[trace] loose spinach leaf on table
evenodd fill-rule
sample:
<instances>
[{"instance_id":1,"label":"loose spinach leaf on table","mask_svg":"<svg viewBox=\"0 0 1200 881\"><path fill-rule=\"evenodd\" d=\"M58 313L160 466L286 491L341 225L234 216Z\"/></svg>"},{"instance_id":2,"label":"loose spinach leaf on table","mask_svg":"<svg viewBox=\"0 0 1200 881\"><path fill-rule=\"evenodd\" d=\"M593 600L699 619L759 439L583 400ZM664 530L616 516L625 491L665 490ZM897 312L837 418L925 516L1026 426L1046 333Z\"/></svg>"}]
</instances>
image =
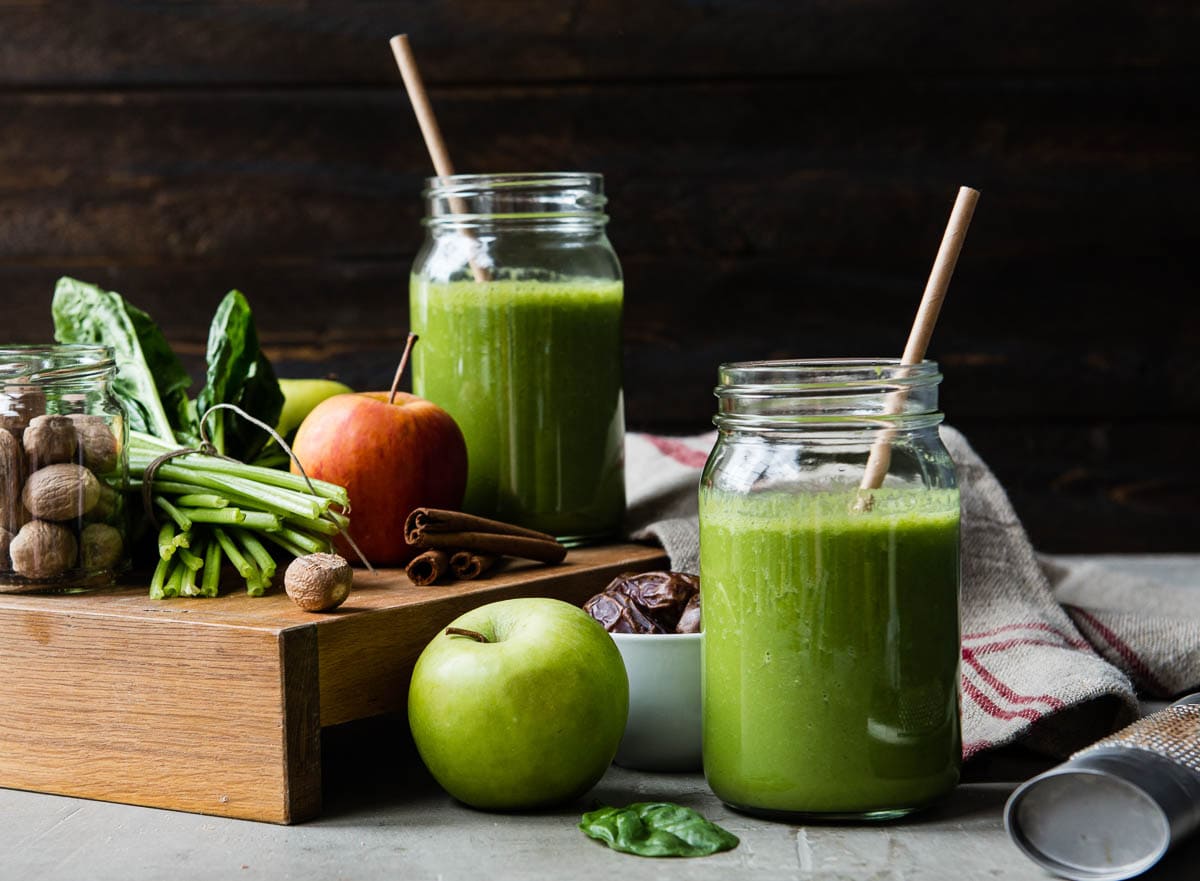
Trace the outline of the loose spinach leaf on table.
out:
<instances>
[{"instance_id":1,"label":"loose spinach leaf on table","mask_svg":"<svg viewBox=\"0 0 1200 881\"><path fill-rule=\"evenodd\" d=\"M131 429L151 434L167 442L193 442L196 436L195 415L187 394L192 379L170 348L164 336L148 315L129 304L120 295L69 277L62 277L56 285L52 307L56 339L62 343L106 345L113 348L118 371L113 383L114 390L125 406Z\"/></svg>"},{"instance_id":2,"label":"loose spinach leaf on table","mask_svg":"<svg viewBox=\"0 0 1200 881\"><path fill-rule=\"evenodd\" d=\"M588 836L604 842L611 848L623 852L649 857L686 857L703 856L734 848L740 843L738 838L690 808L668 803L635 803L624 808L604 807L583 815L579 828Z\"/></svg>"},{"instance_id":3,"label":"loose spinach leaf on table","mask_svg":"<svg viewBox=\"0 0 1200 881\"><path fill-rule=\"evenodd\" d=\"M238 291L230 291L220 304L212 322L208 339L206 383L197 397L195 408L199 418L216 403L233 403L271 426L277 424L283 403L283 396L269 361L261 351L251 310L245 296ZM269 435L228 410L218 410L207 419L208 434L220 453L248 462L252 462L269 439Z\"/></svg>"}]
</instances>

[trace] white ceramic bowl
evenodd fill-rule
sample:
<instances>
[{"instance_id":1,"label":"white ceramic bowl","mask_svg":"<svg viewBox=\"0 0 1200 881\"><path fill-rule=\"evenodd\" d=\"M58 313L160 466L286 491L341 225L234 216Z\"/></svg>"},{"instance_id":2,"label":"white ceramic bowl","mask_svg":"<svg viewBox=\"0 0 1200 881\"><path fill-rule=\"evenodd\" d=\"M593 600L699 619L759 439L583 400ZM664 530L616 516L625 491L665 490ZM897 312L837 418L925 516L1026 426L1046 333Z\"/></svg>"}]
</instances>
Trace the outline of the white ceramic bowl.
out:
<instances>
[{"instance_id":1,"label":"white ceramic bowl","mask_svg":"<svg viewBox=\"0 0 1200 881\"><path fill-rule=\"evenodd\" d=\"M623 767L649 771L693 771L701 769L701 634L636 634L612 633L613 638L624 659L629 681L629 714L625 731L614 761Z\"/></svg>"}]
</instances>

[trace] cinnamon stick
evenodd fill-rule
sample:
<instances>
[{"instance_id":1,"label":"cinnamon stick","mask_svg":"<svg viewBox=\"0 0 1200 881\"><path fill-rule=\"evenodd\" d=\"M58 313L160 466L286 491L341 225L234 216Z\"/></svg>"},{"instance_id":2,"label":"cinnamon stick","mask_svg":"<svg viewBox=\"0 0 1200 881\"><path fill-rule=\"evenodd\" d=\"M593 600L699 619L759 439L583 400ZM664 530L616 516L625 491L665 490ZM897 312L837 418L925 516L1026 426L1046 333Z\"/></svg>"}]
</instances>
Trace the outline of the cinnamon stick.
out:
<instances>
[{"instance_id":1,"label":"cinnamon stick","mask_svg":"<svg viewBox=\"0 0 1200 881\"><path fill-rule=\"evenodd\" d=\"M468 550L459 550L450 557L450 566L457 578L464 580L472 580L479 577L491 569L499 559L498 555L477 552Z\"/></svg>"},{"instance_id":2,"label":"cinnamon stick","mask_svg":"<svg viewBox=\"0 0 1200 881\"><path fill-rule=\"evenodd\" d=\"M450 555L442 550L433 549L424 552L413 559L406 568L406 573L413 584L419 586L427 586L435 583L443 577L450 568Z\"/></svg>"},{"instance_id":3,"label":"cinnamon stick","mask_svg":"<svg viewBox=\"0 0 1200 881\"><path fill-rule=\"evenodd\" d=\"M559 563L565 558L566 548L550 535L525 528L460 512L429 508L417 508L409 516L405 525L405 539L411 545L422 548L436 548L450 550L466 550L501 556L510 556L550 563Z\"/></svg>"},{"instance_id":4,"label":"cinnamon stick","mask_svg":"<svg viewBox=\"0 0 1200 881\"><path fill-rule=\"evenodd\" d=\"M446 550L465 549L500 556L508 556L548 563L559 563L566 557L566 548L553 539L546 540L492 533L467 532L431 533L420 533L415 540L410 540L410 544L422 548L434 548Z\"/></svg>"},{"instance_id":5,"label":"cinnamon stick","mask_svg":"<svg viewBox=\"0 0 1200 881\"><path fill-rule=\"evenodd\" d=\"M414 509L406 520L405 527L405 539L414 544L414 534L433 532L437 533L464 532L489 533L493 534L519 536L550 541L555 541L554 537L538 531L499 521L451 510L422 507Z\"/></svg>"}]
</instances>

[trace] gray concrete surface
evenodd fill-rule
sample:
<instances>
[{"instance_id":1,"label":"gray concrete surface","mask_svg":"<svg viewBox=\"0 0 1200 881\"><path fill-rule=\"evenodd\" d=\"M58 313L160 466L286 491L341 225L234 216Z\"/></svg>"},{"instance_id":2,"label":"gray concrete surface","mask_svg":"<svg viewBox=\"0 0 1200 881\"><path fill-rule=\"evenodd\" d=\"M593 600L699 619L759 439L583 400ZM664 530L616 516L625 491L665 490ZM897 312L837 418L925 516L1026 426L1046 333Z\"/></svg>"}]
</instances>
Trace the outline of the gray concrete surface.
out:
<instances>
[{"instance_id":1,"label":"gray concrete surface","mask_svg":"<svg viewBox=\"0 0 1200 881\"><path fill-rule=\"evenodd\" d=\"M136 879L320 879L415 881L442 879L592 879L708 881L794 879L882 879L1023 881L1050 877L1012 846L1002 829L1001 808L1015 784L1039 766L1023 755L1005 756L972 770L971 779L936 809L904 822L882 826L814 825L800 827L757 820L733 813L714 798L700 775L647 775L614 767L586 798L566 809L534 815L491 815L464 808L445 795L422 769L405 740L402 720L390 719L329 731L325 741L325 807L320 820L291 828L0 789L0 880L75 881L132 881ZM575 829L580 814L595 802L621 804L642 800L669 800L694 807L742 838L737 850L698 860L648 860L610 852ZM1200 586L1199 556L1106 558L1115 565ZM1156 881L1200 878L1200 840L1194 840L1145 877Z\"/></svg>"}]
</instances>

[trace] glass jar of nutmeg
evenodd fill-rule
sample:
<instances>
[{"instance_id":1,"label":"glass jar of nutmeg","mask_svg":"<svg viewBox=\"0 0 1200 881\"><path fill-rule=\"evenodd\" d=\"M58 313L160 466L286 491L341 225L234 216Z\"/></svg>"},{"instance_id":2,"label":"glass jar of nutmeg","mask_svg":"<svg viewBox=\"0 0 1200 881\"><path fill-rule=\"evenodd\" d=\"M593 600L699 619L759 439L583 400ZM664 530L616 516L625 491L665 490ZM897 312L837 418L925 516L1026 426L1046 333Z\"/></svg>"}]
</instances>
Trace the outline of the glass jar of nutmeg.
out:
<instances>
[{"instance_id":1,"label":"glass jar of nutmeg","mask_svg":"<svg viewBox=\"0 0 1200 881\"><path fill-rule=\"evenodd\" d=\"M0 593L47 592L78 592L111 585L129 564L128 531L123 492L128 481L127 426L122 407L111 391L116 369L112 351L102 346L52 345L44 346L0 346Z\"/></svg>"}]
</instances>

